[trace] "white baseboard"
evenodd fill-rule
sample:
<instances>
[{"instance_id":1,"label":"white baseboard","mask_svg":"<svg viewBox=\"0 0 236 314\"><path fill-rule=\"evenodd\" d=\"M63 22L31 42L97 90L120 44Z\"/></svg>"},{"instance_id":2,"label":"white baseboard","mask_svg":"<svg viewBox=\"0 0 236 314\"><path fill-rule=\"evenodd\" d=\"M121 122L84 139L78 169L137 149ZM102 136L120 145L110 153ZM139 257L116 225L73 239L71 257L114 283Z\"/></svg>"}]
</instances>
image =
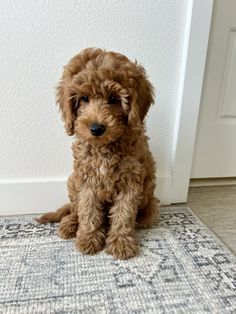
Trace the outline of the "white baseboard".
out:
<instances>
[{"instance_id":1,"label":"white baseboard","mask_svg":"<svg viewBox=\"0 0 236 314\"><path fill-rule=\"evenodd\" d=\"M156 191L155 193L160 200L162 205L170 205L171 203L171 196L172 180L172 176L170 175L160 175L158 176L157 177L157 182Z\"/></svg>"},{"instance_id":2,"label":"white baseboard","mask_svg":"<svg viewBox=\"0 0 236 314\"><path fill-rule=\"evenodd\" d=\"M229 186L236 185L236 177L229 177L227 178L206 178L198 179L194 178L190 180L190 182L189 186L192 187L198 187L215 186L226 186L231 185Z\"/></svg>"},{"instance_id":3,"label":"white baseboard","mask_svg":"<svg viewBox=\"0 0 236 314\"><path fill-rule=\"evenodd\" d=\"M66 178L48 178L42 179L37 178L33 179L17 179L0 181L0 215L32 214L37 213L41 213L49 211L54 211L62 205L67 202L68 202L66 186Z\"/></svg>"},{"instance_id":4,"label":"white baseboard","mask_svg":"<svg viewBox=\"0 0 236 314\"><path fill-rule=\"evenodd\" d=\"M0 180L0 215L36 214L37 213L41 213L49 211L54 211L68 201L66 185L67 178L47 178L43 179L37 178L33 179L18 179ZM157 195L161 200L162 204L170 204L171 176L167 175L158 177L157 188Z\"/></svg>"}]
</instances>

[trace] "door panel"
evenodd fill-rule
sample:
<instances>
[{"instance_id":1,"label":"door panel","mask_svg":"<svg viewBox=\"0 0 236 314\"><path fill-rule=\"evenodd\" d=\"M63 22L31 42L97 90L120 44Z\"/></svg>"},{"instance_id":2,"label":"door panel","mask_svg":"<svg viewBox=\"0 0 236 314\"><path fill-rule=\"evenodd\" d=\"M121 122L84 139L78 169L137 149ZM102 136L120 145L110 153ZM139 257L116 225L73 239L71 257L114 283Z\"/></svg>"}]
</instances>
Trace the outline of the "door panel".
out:
<instances>
[{"instance_id":1,"label":"door panel","mask_svg":"<svg viewBox=\"0 0 236 314\"><path fill-rule=\"evenodd\" d=\"M231 177L236 175L236 0L230 0L224 1L220 0L215 0L214 5L211 29L202 94L197 132L193 161L191 178Z\"/></svg>"}]
</instances>

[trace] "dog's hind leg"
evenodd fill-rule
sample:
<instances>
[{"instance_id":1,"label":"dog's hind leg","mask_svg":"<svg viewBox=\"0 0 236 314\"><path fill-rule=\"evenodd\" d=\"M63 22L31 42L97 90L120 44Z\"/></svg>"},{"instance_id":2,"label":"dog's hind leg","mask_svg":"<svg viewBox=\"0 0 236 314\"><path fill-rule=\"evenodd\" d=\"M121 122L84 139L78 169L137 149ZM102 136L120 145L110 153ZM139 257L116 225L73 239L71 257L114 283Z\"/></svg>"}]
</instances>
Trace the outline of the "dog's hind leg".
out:
<instances>
[{"instance_id":1,"label":"dog's hind leg","mask_svg":"<svg viewBox=\"0 0 236 314\"><path fill-rule=\"evenodd\" d=\"M151 196L146 206L141 209L138 213L136 221L136 227L139 228L148 228L152 226L158 221L159 215L159 205L160 201L155 196Z\"/></svg>"},{"instance_id":2,"label":"dog's hind leg","mask_svg":"<svg viewBox=\"0 0 236 314\"><path fill-rule=\"evenodd\" d=\"M70 214L71 212L71 205L72 204L68 203L66 204L60 208L55 212L51 212L47 213L36 219L37 222L43 224L52 222L51 223L61 222L62 218Z\"/></svg>"},{"instance_id":3,"label":"dog's hind leg","mask_svg":"<svg viewBox=\"0 0 236 314\"><path fill-rule=\"evenodd\" d=\"M75 237L77 232L79 223L78 222L78 216L76 213L72 213L62 218L62 219L60 223L58 232L59 236L63 239L69 239Z\"/></svg>"},{"instance_id":4,"label":"dog's hind leg","mask_svg":"<svg viewBox=\"0 0 236 314\"><path fill-rule=\"evenodd\" d=\"M144 181L143 188L143 198L142 203L138 211L137 217L136 220L136 227L141 228L146 228L150 227L155 224L158 220L159 216L159 211L160 203L159 199L154 196L155 186L155 172L154 163L151 157L148 164L147 172L148 171L147 175Z\"/></svg>"}]
</instances>

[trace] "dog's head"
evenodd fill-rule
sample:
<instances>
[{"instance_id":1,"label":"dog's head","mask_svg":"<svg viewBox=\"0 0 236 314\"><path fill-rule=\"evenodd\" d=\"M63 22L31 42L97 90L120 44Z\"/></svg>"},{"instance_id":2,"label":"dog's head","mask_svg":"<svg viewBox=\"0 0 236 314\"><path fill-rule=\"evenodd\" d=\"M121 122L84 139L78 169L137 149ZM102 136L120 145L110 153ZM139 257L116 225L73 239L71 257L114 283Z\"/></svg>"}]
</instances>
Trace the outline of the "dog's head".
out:
<instances>
[{"instance_id":1,"label":"dog's head","mask_svg":"<svg viewBox=\"0 0 236 314\"><path fill-rule=\"evenodd\" d=\"M108 52L95 48L89 48L84 50L69 61L69 63L65 66L62 78L57 88L57 101L59 105L68 135L76 134L76 136L94 144L102 144L114 141L121 137L127 127L132 128L139 128L143 121L153 100L153 88L151 84L147 79L145 71L142 66L132 62L126 57L118 53L112 52Z\"/></svg>"}]
</instances>

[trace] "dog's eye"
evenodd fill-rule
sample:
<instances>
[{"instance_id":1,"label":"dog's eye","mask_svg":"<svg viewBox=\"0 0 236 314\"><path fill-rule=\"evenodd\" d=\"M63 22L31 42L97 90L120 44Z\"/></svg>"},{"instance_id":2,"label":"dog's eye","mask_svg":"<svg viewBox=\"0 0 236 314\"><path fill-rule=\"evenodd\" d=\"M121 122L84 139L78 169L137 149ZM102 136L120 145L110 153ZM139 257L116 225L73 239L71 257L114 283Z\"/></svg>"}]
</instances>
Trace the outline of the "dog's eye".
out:
<instances>
[{"instance_id":1,"label":"dog's eye","mask_svg":"<svg viewBox=\"0 0 236 314\"><path fill-rule=\"evenodd\" d=\"M109 104L116 104L120 102L119 98L115 95L110 95L108 99Z\"/></svg>"},{"instance_id":2,"label":"dog's eye","mask_svg":"<svg viewBox=\"0 0 236 314\"><path fill-rule=\"evenodd\" d=\"M87 103L89 102L89 97L86 95L85 95L81 97L82 100Z\"/></svg>"}]
</instances>

